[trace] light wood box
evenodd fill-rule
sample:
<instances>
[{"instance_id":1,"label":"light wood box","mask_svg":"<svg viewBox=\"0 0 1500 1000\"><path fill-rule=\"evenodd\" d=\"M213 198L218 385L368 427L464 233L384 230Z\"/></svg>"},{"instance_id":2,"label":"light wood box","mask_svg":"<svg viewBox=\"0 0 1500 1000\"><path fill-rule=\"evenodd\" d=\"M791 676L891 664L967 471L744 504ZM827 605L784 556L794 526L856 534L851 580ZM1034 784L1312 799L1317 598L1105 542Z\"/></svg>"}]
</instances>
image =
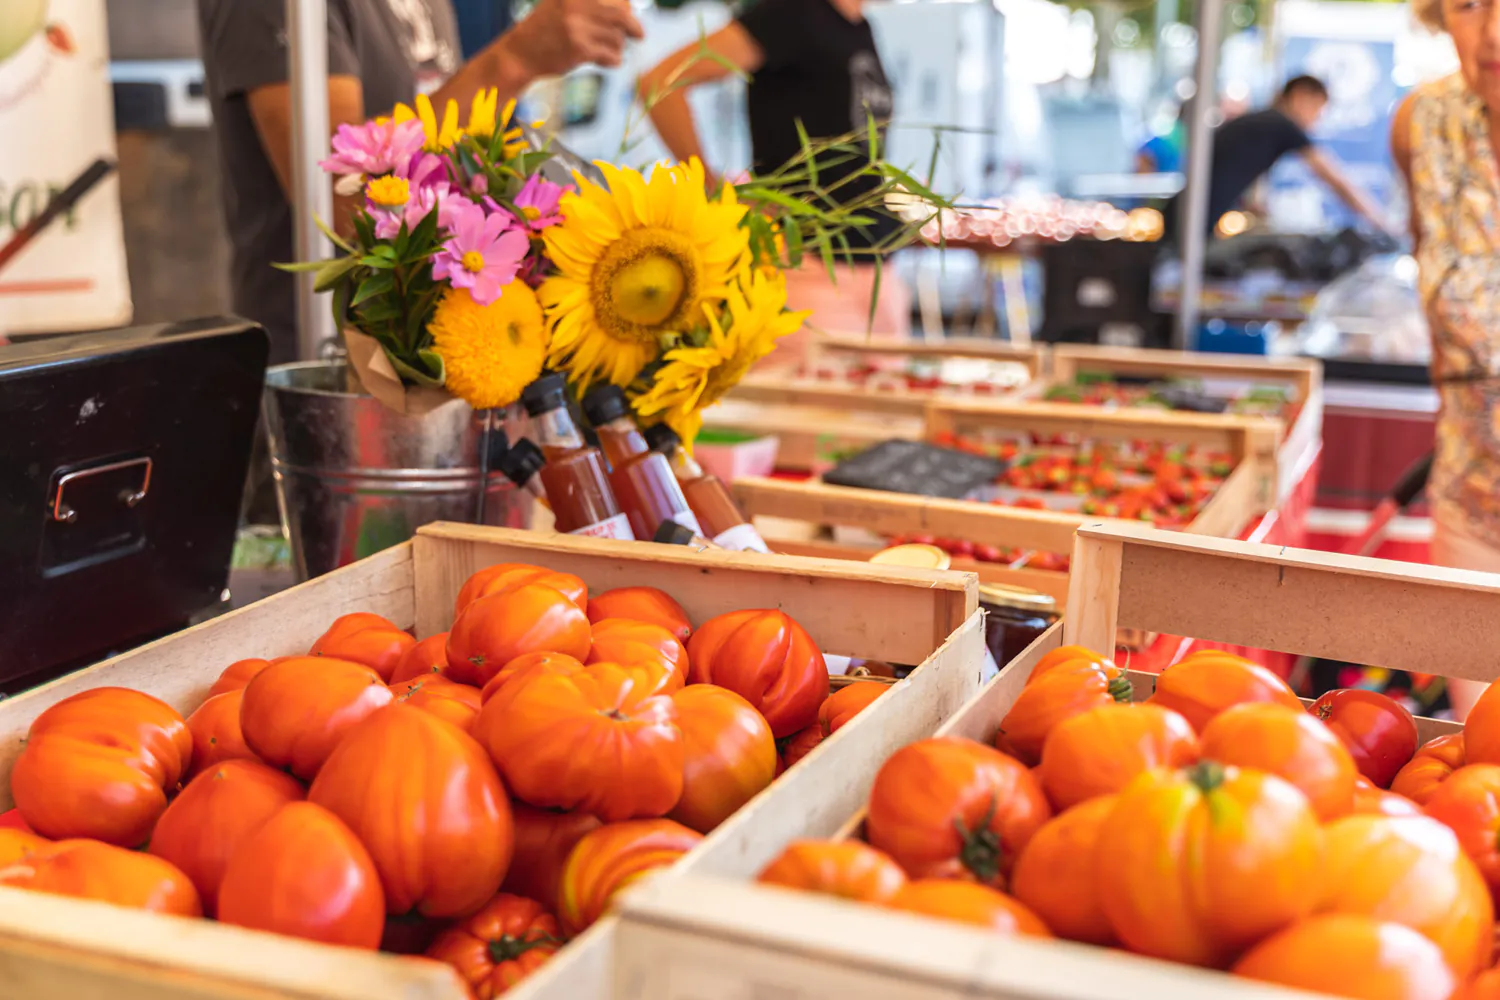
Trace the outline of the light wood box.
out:
<instances>
[{"instance_id":1,"label":"light wood box","mask_svg":"<svg viewBox=\"0 0 1500 1000\"><path fill-rule=\"evenodd\" d=\"M273 597L0 703L0 776L9 774L35 716L68 695L100 685L126 686L154 694L186 714L199 704L222 669L239 658L302 653L341 613L376 612L423 637L448 628L458 589L473 571L498 562L528 562L579 575L594 593L622 585L656 585L677 597L695 622L739 608L772 607L788 611L829 652L924 664L725 823L678 864L676 870L740 878L753 874L794 837L831 835L864 798L879 762L899 746L932 732L980 687L985 649L973 575L743 553L692 552L676 547L437 523L422 529L412 541ZM446 964L325 946L199 920L162 916L85 901L0 887L0 998L68 997L119 1000L219 1000L257 998L465 1000L466 991ZM608 917L564 948L547 967L508 995L523 1000L591 1000L608 996L613 919ZM10 808L8 782L0 782L0 808Z\"/></svg>"},{"instance_id":2,"label":"light wood box","mask_svg":"<svg viewBox=\"0 0 1500 1000\"><path fill-rule=\"evenodd\" d=\"M1079 944L998 937L964 927L743 881L694 879L648 886L624 899L616 943L615 1000L735 1000L755 996L924 1000L1276 1000L1309 995L1213 972ZM1123 626L1241 645L1488 682L1500 675L1500 578L1489 574L1298 550L1098 522L1080 529L1074 551L1070 614L1001 672L937 732L990 742L1038 659L1063 642L1100 648ZM1423 741L1458 730L1454 723L1418 719ZM1151 675L1132 674L1138 699L1151 693ZM848 819L839 836L858 835L863 809Z\"/></svg>"}]
</instances>

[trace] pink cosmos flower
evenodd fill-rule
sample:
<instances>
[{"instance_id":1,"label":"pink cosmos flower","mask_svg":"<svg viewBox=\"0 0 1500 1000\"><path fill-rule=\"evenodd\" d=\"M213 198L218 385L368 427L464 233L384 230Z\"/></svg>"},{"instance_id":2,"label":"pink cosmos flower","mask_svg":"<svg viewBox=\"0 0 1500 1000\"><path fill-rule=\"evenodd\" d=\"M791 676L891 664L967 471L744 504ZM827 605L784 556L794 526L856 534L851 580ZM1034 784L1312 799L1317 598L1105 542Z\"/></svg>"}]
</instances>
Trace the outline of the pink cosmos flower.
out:
<instances>
[{"instance_id":1,"label":"pink cosmos flower","mask_svg":"<svg viewBox=\"0 0 1500 1000\"><path fill-rule=\"evenodd\" d=\"M426 188L439 184L447 184L449 179L447 167L442 158L434 154L420 151L395 168L396 175L408 180L413 189Z\"/></svg>"},{"instance_id":2,"label":"pink cosmos flower","mask_svg":"<svg viewBox=\"0 0 1500 1000\"><path fill-rule=\"evenodd\" d=\"M435 207L438 211L438 225L440 230L451 231L460 212L465 205L473 206L471 202L454 192L446 182L438 182L430 186L418 188L413 184L410 197L404 206L389 209L367 202L367 208L375 221L375 234L378 239L389 240L397 237L403 222L410 233Z\"/></svg>"},{"instance_id":3,"label":"pink cosmos flower","mask_svg":"<svg viewBox=\"0 0 1500 1000\"><path fill-rule=\"evenodd\" d=\"M325 172L343 175L383 175L404 167L421 151L425 135L420 122L410 121L399 124L389 120L382 123L374 120L357 125L341 124L331 141L333 155L319 164Z\"/></svg>"},{"instance_id":4,"label":"pink cosmos flower","mask_svg":"<svg viewBox=\"0 0 1500 1000\"><path fill-rule=\"evenodd\" d=\"M438 280L448 280L453 286L467 288L476 303L485 307L499 298L504 287L513 280L530 244L526 231L513 227L515 220L507 211L487 212L479 205L464 200L457 211L449 240L434 258L433 277Z\"/></svg>"},{"instance_id":5,"label":"pink cosmos flower","mask_svg":"<svg viewBox=\"0 0 1500 1000\"><path fill-rule=\"evenodd\" d=\"M525 224L534 233L564 221L559 209L564 187L543 179L539 174L532 174L523 185L513 202L525 217Z\"/></svg>"}]
</instances>

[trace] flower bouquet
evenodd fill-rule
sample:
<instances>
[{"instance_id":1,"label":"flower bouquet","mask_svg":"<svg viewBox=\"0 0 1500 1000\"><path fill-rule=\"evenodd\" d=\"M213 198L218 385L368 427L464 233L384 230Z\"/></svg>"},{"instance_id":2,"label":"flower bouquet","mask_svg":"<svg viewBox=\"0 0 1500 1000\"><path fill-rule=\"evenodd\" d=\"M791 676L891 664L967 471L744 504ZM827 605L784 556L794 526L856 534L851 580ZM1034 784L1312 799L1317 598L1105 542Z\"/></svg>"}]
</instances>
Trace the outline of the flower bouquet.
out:
<instances>
[{"instance_id":1,"label":"flower bouquet","mask_svg":"<svg viewBox=\"0 0 1500 1000\"><path fill-rule=\"evenodd\" d=\"M543 177L555 154L533 147L513 120L514 102L500 109L491 90L477 95L465 124L451 101L440 119L425 96L389 117L339 127L323 169L338 176L336 190L345 197L362 195L344 236L324 230L343 254L331 260L287 266L316 272L316 288L328 292L355 371L368 392L402 412L418 412L455 395L477 409L506 407L545 371L559 371L579 393L604 380L626 389L643 424L666 422L690 445L701 425L701 415L807 317L787 309L783 271L813 252L829 264L853 257L845 232L873 222L869 209L898 191L907 201L899 239L906 239L947 203L875 156L875 133L804 148L803 155L772 175L708 191L700 163L658 165L648 174L600 162L602 184L575 173L571 189ZM818 170L853 159L875 182L862 197L839 204L819 184Z\"/></svg>"}]
</instances>

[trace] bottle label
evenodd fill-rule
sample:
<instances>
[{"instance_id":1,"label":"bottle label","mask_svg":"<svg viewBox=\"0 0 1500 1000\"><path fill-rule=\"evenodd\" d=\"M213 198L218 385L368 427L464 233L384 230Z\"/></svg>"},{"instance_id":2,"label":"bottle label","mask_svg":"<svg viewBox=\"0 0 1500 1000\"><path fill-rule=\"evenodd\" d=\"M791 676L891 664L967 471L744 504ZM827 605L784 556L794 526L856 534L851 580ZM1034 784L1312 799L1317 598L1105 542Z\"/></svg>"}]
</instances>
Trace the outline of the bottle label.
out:
<instances>
[{"instance_id":1,"label":"bottle label","mask_svg":"<svg viewBox=\"0 0 1500 1000\"><path fill-rule=\"evenodd\" d=\"M680 510L675 512L670 516L670 520L691 530L694 534L702 536L704 532L698 520L691 510Z\"/></svg>"},{"instance_id":2,"label":"bottle label","mask_svg":"<svg viewBox=\"0 0 1500 1000\"><path fill-rule=\"evenodd\" d=\"M721 533L712 540L724 549L739 551L752 551L770 554L770 550L753 525L749 523L743 523L730 528Z\"/></svg>"},{"instance_id":3,"label":"bottle label","mask_svg":"<svg viewBox=\"0 0 1500 1000\"><path fill-rule=\"evenodd\" d=\"M609 538L621 540L635 540L627 515L620 513L602 521L568 532L572 535L601 538Z\"/></svg>"}]
</instances>

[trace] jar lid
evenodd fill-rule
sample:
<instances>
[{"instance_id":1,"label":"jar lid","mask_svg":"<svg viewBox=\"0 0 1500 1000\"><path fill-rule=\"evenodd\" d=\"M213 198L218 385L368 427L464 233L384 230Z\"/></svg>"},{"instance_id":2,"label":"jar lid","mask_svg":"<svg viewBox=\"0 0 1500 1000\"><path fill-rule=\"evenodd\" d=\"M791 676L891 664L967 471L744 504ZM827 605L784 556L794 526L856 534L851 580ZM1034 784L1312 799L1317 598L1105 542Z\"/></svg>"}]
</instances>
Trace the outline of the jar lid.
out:
<instances>
[{"instance_id":1,"label":"jar lid","mask_svg":"<svg viewBox=\"0 0 1500 1000\"><path fill-rule=\"evenodd\" d=\"M901 566L916 568L945 570L951 567L951 559L948 553L934 545L926 544L904 544L887 548L870 557L869 562L875 564Z\"/></svg>"},{"instance_id":2,"label":"jar lid","mask_svg":"<svg viewBox=\"0 0 1500 1000\"><path fill-rule=\"evenodd\" d=\"M981 584L978 589L979 601L984 604L1050 614L1056 614L1057 602L1055 597L1023 587L1005 584Z\"/></svg>"}]
</instances>

